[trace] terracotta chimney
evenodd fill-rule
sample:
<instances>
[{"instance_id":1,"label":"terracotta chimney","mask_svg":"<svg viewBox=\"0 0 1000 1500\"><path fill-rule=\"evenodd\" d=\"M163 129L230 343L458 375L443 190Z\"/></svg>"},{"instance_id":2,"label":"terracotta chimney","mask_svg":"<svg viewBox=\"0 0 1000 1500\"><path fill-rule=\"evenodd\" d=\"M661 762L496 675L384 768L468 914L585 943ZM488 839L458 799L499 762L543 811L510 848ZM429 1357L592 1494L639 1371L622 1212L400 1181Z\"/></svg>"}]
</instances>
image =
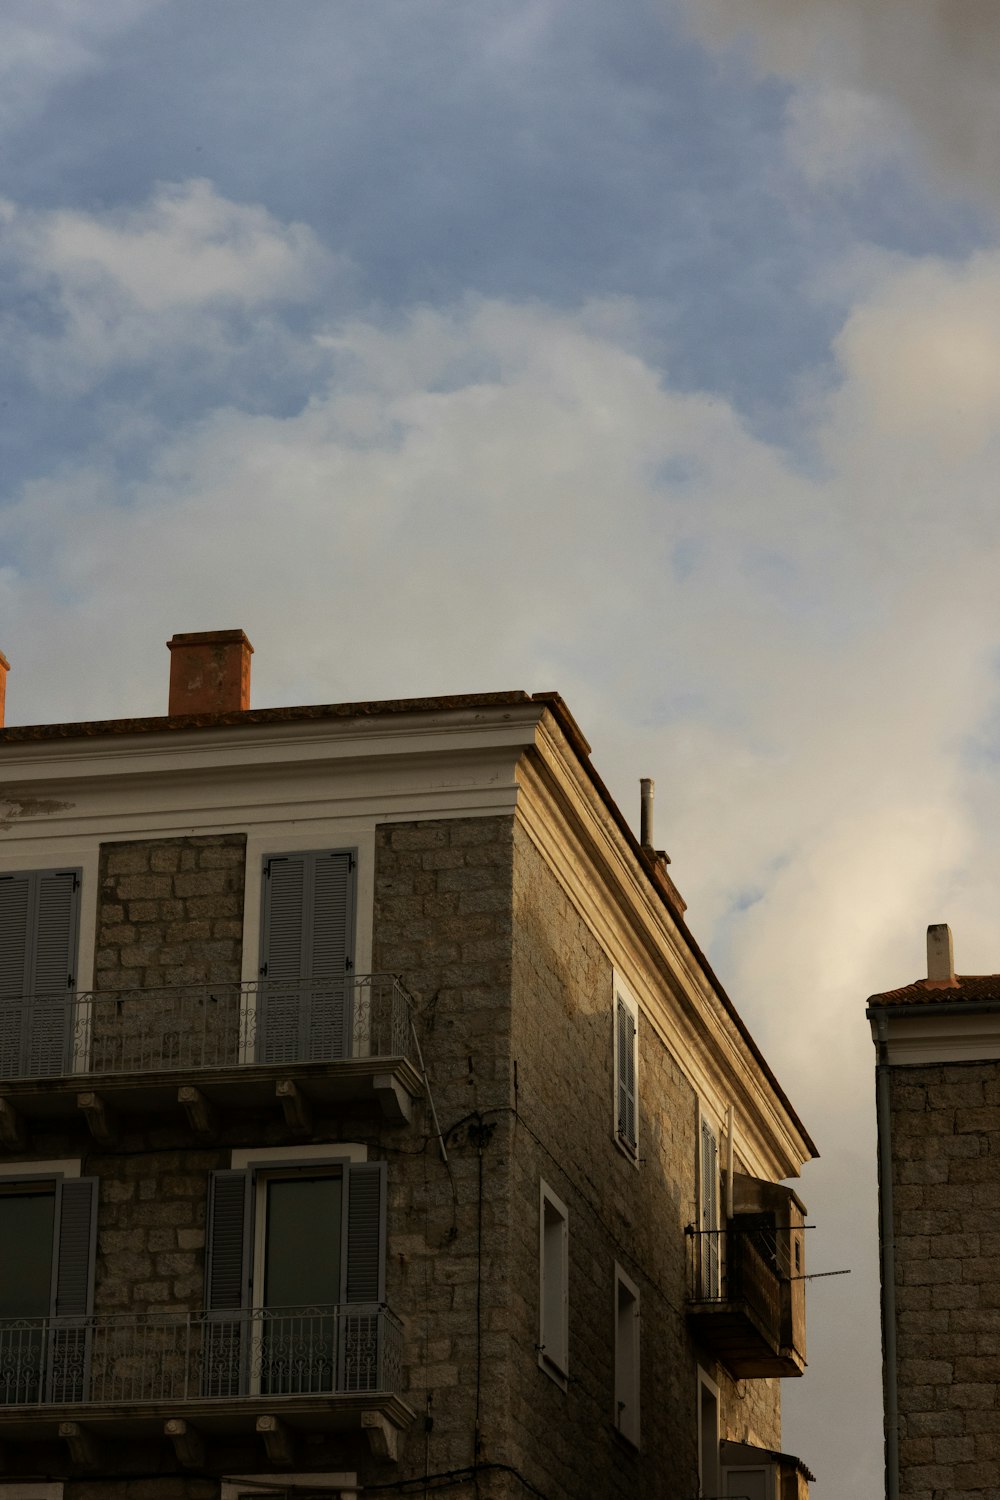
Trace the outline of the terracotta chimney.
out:
<instances>
[{"instance_id":1,"label":"terracotta chimney","mask_svg":"<svg viewBox=\"0 0 1000 1500\"><path fill-rule=\"evenodd\" d=\"M166 644L171 654L168 711L170 716L212 714L247 710L250 704L250 658L254 650L244 631L232 630L177 634Z\"/></svg>"},{"instance_id":2,"label":"terracotta chimney","mask_svg":"<svg viewBox=\"0 0 1000 1500\"><path fill-rule=\"evenodd\" d=\"M4 724L4 718L6 678L10 665L6 657L0 651L0 729Z\"/></svg>"},{"instance_id":3,"label":"terracotta chimney","mask_svg":"<svg viewBox=\"0 0 1000 1500\"><path fill-rule=\"evenodd\" d=\"M955 977L952 936L948 924L935 924L927 927L927 976L929 980L941 982L954 982Z\"/></svg>"}]
</instances>

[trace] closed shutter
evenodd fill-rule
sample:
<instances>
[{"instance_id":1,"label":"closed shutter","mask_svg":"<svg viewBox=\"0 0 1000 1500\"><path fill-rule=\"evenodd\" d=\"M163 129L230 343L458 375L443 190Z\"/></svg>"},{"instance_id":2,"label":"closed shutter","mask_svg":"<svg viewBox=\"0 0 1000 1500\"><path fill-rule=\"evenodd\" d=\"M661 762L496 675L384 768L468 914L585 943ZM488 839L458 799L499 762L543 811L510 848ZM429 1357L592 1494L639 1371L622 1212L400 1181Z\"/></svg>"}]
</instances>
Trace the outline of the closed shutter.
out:
<instances>
[{"instance_id":1,"label":"closed shutter","mask_svg":"<svg viewBox=\"0 0 1000 1500\"><path fill-rule=\"evenodd\" d=\"M76 871L47 871L0 877L0 1078L57 1076L67 1069L72 1011L70 1001L75 982L75 959L77 943L79 878Z\"/></svg>"},{"instance_id":2,"label":"closed shutter","mask_svg":"<svg viewBox=\"0 0 1000 1500\"><path fill-rule=\"evenodd\" d=\"M228 1397L246 1393L247 1384L247 1355L251 1334L245 1314L249 1306L250 1250L249 1214L250 1182L247 1171L222 1170L211 1173L209 1197L206 1274L206 1310L210 1316L206 1319L203 1352L202 1395Z\"/></svg>"},{"instance_id":3,"label":"closed shutter","mask_svg":"<svg viewBox=\"0 0 1000 1500\"><path fill-rule=\"evenodd\" d=\"M634 1152L637 1147L636 1071L636 1028L634 1016L621 995L616 996L617 1048L618 1077L617 1082L617 1126L619 1138Z\"/></svg>"},{"instance_id":4,"label":"closed shutter","mask_svg":"<svg viewBox=\"0 0 1000 1500\"><path fill-rule=\"evenodd\" d=\"M353 969L354 889L354 856L348 852L321 851L268 858L264 871L261 966L261 993L258 1054L264 1062L300 1061L350 1056L352 987L347 979Z\"/></svg>"},{"instance_id":5,"label":"closed shutter","mask_svg":"<svg viewBox=\"0 0 1000 1500\"><path fill-rule=\"evenodd\" d=\"M63 1179L59 1186L53 1261L52 1298L52 1321L48 1354L47 1400L55 1402L78 1402L85 1399L88 1386L91 1338L90 1317L92 1313L96 1235L98 1182L96 1178Z\"/></svg>"},{"instance_id":6,"label":"closed shutter","mask_svg":"<svg viewBox=\"0 0 1000 1500\"><path fill-rule=\"evenodd\" d=\"M345 1391L371 1391L383 1388L384 1334L377 1305L384 1300L385 1227L386 1201L386 1163L373 1162L345 1165L346 1204L344 1218L344 1249L342 1257L341 1338L339 1388Z\"/></svg>"}]
</instances>

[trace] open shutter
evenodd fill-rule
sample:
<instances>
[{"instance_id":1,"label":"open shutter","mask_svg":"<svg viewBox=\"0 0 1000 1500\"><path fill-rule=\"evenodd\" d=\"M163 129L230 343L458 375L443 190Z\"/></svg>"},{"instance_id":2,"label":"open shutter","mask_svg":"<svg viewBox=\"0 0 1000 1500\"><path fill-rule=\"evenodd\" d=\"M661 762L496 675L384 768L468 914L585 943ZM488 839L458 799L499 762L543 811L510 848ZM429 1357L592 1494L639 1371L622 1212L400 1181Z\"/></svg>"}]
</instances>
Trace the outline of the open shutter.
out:
<instances>
[{"instance_id":1,"label":"open shutter","mask_svg":"<svg viewBox=\"0 0 1000 1500\"><path fill-rule=\"evenodd\" d=\"M51 1325L47 1364L47 1400L54 1402L78 1402L85 1399L89 1381L89 1371L96 1235L98 1178L62 1179L59 1184L53 1262Z\"/></svg>"},{"instance_id":2,"label":"open shutter","mask_svg":"<svg viewBox=\"0 0 1000 1500\"><path fill-rule=\"evenodd\" d=\"M617 1052L617 1095L618 1099L617 1116L618 1135L632 1152L637 1149L637 1125L635 1059L636 1026L634 1016L621 995L616 997Z\"/></svg>"},{"instance_id":3,"label":"open shutter","mask_svg":"<svg viewBox=\"0 0 1000 1500\"><path fill-rule=\"evenodd\" d=\"M383 1387L384 1332L379 1305L384 1299L386 1184L386 1163L373 1162L345 1165L346 1203L344 1217L344 1249L342 1261L341 1355L340 1389L347 1391L370 1391Z\"/></svg>"},{"instance_id":4,"label":"open shutter","mask_svg":"<svg viewBox=\"0 0 1000 1500\"><path fill-rule=\"evenodd\" d=\"M258 1056L265 1062L302 1061L350 1056L350 984L345 981L353 965L354 887L354 858L350 853L320 851L268 858L264 873Z\"/></svg>"},{"instance_id":5,"label":"open shutter","mask_svg":"<svg viewBox=\"0 0 1000 1500\"><path fill-rule=\"evenodd\" d=\"M205 1396L235 1396L246 1392L246 1356L251 1336L246 1315L249 1303L250 1228L249 1224L250 1180L247 1171L222 1170L211 1173L209 1196L206 1271L206 1318L203 1355L202 1391Z\"/></svg>"},{"instance_id":6,"label":"open shutter","mask_svg":"<svg viewBox=\"0 0 1000 1500\"><path fill-rule=\"evenodd\" d=\"M721 1289L720 1280L721 1259L720 1252L718 1148L715 1135L707 1120L701 1119L701 1159L700 1170L703 1295L707 1298L719 1298Z\"/></svg>"}]
</instances>

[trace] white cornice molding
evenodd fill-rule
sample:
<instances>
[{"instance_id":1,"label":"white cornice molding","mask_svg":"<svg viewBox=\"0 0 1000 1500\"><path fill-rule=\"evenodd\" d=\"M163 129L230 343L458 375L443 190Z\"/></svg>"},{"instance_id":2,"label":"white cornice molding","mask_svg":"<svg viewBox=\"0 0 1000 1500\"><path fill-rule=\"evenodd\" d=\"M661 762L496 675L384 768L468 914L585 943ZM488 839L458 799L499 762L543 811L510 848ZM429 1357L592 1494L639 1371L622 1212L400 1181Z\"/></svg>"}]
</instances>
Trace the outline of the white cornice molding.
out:
<instances>
[{"instance_id":1,"label":"white cornice molding","mask_svg":"<svg viewBox=\"0 0 1000 1500\"><path fill-rule=\"evenodd\" d=\"M911 1066L943 1063L986 1062L1000 1060L1000 1012L941 1012L915 1015L911 1012L894 1014L883 1011L886 1021L887 1062L891 1065ZM872 1021L873 1040L878 1041L875 1022Z\"/></svg>"},{"instance_id":2,"label":"white cornice molding","mask_svg":"<svg viewBox=\"0 0 1000 1500\"><path fill-rule=\"evenodd\" d=\"M523 758L517 770L523 793L518 800L517 816L617 969L625 975L644 1013L696 1093L721 1125L730 1102L735 1106L742 1155L748 1170L773 1179L798 1175L812 1152L709 982L679 927L651 886L649 878L550 714L539 725L535 756ZM598 871L597 881L586 877L587 870Z\"/></svg>"}]
</instances>

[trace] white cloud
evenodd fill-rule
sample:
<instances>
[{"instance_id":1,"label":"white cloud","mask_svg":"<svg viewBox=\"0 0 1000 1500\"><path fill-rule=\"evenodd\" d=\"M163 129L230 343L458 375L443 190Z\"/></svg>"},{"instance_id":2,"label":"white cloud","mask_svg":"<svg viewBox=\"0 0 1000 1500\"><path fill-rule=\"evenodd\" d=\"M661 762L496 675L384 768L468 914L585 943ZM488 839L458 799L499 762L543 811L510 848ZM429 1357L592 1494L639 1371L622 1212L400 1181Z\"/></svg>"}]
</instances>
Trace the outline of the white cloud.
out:
<instances>
[{"instance_id":1,"label":"white cloud","mask_svg":"<svg viewBox=\"0 0 1000 1500\"><path fill-rule=\"evenodd\" d=\"M0 203L0 259L25 290L27 311L8 333L8 354L20 356L38 384L80 390L110 371L164 358L173 351L204 351L211 357L224 358L233 344L247 341L251 331L239 320L254 316L253 336L260 338L261 325L277 308L316 299L335 276L340 265L305 224L282 224L260 205L236 203L221 196L207 180L192 180L177 184L161 184L142 207L101 213L24 210L9 202ZM37 301L43 302L58 331L44 331L33 310Z\"/></svg>"},{"instance_id":2,"label":"white cloud","mask_svg":"<svg viewBox=\"0 0 1000 1500\"><path fill-rule=\"evenodd\" d=\"M103 64L101 50L115 34L138 24L148 13L162 4L164 0L9 0L0 11L0 132L17 127L41 112L51 91L63 82L99 69Z\"/></svg>"},{"instance_id":3,"label":"white cloud","mask_svg":"<svg viewBox=\"0 0 1000 1500\"><path fill-rule=\"evenodd\" d=\"M868 136L873 161L883 159L894 114L899 118L892 150L903 146L908 126L917 132L943 183L955 188L956 176L995 203L997 195L996 159L1000 150L1000 100L995 84L1000 52L1000 10L993 0L884 0L874 5L868 0L740 0L681 0L701 36L717 42L748 41L761 68L801 81L806 89L846 91L855 112L875 111L879 131ZM811 170L818 172L829 159L829 146L811 120L800 152L814 146ZM857 163L857 118L847 129ZM870 107L859 102L864 95L873 97Z\"/></svg>"}]
</instances>

